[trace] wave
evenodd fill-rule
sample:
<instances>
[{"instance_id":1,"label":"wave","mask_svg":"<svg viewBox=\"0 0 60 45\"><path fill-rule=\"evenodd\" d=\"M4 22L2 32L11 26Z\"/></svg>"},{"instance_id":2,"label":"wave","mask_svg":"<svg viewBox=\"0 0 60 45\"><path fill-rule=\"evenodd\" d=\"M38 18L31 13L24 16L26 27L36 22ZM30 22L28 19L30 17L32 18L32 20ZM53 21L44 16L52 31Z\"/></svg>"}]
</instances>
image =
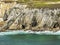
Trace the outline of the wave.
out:
<instances>
[{"instance_id":1,"label":"wave","mask_svg":"<svg viewBox=\"0 0 60 45\"><path fill-rule=\"evenodd\" d=\"M30 30L26 31L18 30L16 31L12 31L0 32L0 35L12 35L23 34L33 34L44 35L60 35L60 31L55 32L51 31L32 31Z\"/></svg>"}]
</instances>

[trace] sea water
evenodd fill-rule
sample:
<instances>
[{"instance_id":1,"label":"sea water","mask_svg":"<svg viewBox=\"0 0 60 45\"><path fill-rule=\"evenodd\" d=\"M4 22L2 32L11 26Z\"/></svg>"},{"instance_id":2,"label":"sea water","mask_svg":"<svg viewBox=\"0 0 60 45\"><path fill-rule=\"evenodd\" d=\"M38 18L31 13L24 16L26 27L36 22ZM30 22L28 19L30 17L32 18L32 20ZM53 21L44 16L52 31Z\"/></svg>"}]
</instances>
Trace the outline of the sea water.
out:
<instances>
[{"instance_id":1,"label":"sea water","mask_svg":"<svg viewBox=\"0 0 60 45\"><path fill-rule=\"evenodd\" d=\"M17 34L15 35L1 35L0 38L0 45L60 45L60 36L54 35L42 35L30 34Z\"/></svg>"}]
</instances>

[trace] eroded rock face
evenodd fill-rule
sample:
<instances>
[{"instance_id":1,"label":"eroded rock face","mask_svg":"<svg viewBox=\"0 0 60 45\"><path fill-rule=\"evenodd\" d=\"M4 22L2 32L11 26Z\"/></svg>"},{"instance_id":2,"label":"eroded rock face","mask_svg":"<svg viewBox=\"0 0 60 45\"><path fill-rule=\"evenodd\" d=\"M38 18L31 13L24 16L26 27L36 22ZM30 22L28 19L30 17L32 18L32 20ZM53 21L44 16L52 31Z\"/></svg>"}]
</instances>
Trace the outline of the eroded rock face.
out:
<instances>
[{"instance_id":1,"label":"eroded rock face","mask_svg":"<svg viewBox=\"0 0 60 45\"><path fill-rule=\"evenodd\" d=\"M19 29L32 30L52 30L52 32L55 28L55 30L59 30L60 26L60 9L56 8L58 9L51 9L47 8L43 9L44 8L38 9L34 9L26 8L26 5L21 5L19 4L9 10L8 13L6 10L4 17L3 18L5 22L6 20L6 24L1 28L5 30L8 29ZM13 25L14 23L15 27L16 28L12 28L11 25ZM6 29L6 27L7 27L7 28ZM57 28L59 29L56 29Z\"/></svg>"}]
</instances>

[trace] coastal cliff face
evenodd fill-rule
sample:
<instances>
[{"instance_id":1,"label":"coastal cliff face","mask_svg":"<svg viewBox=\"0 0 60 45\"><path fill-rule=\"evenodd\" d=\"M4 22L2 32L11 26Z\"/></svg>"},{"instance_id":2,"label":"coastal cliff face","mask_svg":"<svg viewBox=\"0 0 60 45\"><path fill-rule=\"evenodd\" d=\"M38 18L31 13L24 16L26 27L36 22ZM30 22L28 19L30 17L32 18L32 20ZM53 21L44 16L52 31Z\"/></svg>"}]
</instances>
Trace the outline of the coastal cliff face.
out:
<instances>
[{"instance_id":1,"label":"coastal cliff face","mask_svg":"<svg viewBox=\"0 0 60 45\"><path fill-rule=\"evenodd\" d=\"M5 10L10 10L8 9L12 7L17 4L13 2L11 3L7 3L1 2L0 5L0 10L1 10L0 14L1 12L0 17L1 18L4 16Z\"/></svg>"},{"instance_id":2,"label":"coastal cliff face","mask_svg":"<svg viewBox=\"0 0 60 45\"><path fill-rule=\"evenodd\" d=\"M22 30L20 29L28 30L41 31L47 30L54 31L58 31L60 28L60 9L56 8L56 9L42 8L38 9L37 8L31 9L33 8L27 8L27 5L24 5L18 4L16 5L12 8L8 10L10 11L5 11L3 19L6 23L3 25L1 29L3 30L12 29L17 29Z\"/></svg>"},{"instance_id":3,"label":"coastal cliff face","mask_svg":"<svg viewBox=\"0 0 60 45\"><path fill-rule=\"evenodd\" d=\"M8 10L16 5L16 2L13 1L12 3L12 1L8 2L7 3L8 0L3 1L5 0L0 0L0 27L4 25L6 23L3 21L3 17L6 10Z\"/></svg>"},{"instance_id":4,"label":"coastal cliff face","mask_svg":"<svg viewBox=\"0 0 60 45\"><path fill-rule=\"evenodd\" d=\"M27 5L26 4L25 5L24 4L16 3L16 2L11 2L9 3L9 2L6 3L6 2L4 3L4 2L0 2L0 26L1 28L0 29L1 31L4 31L8 29L11 29L11 30L13 29L14 30L16 29L16 30L21 30L24 29L24 30L33 30L33 31L44 31L44 30L49 30L49 31L57 31L60 30L60 8L47 8L50 7L51 5L49 4L50 6L43 8L42 6L39 6L42 7L42 8L30 8L32 5L31 6L27 4ZM44 6L44 5L47 5L47 2L45 2L43 4L41 2L40 5L43 5ZM36 3L34 2L34 4ZM28 6L30 6L29 8ZM55 4L55 3L52 3ZM27 3L27 2L26 3ZM50 2L51 3L51 2ZM58 3L58 2L57 3ZM30 3L31 4L31 3ZM34 6L34 5L33 5ZM35 5L36 6L36 5ZM38 5L37 5L38 6ZM54 7L54 6L53 6ZM56 7L56 6L55 7Z\"/></svg>"}]
</instances>

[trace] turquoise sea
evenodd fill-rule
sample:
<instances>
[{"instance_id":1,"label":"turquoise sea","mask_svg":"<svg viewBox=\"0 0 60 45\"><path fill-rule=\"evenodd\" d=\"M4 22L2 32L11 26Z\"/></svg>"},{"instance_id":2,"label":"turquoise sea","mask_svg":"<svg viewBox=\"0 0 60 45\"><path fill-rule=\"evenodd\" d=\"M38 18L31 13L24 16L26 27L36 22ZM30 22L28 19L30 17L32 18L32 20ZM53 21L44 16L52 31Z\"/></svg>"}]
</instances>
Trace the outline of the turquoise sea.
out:
<instances>
[{"instance_id":1,"label":"turquoise sea","mask_svg":"<svg viewBox=\"0 0 60 45\"><path fill-rule=\"evenodd\" d=\"M30 34L20 34L22 35L18 34L16 35L6 35L0 36L0 45L60 45L60 36L54 35L42 35Z\"/></svg>"}]
</instances>

